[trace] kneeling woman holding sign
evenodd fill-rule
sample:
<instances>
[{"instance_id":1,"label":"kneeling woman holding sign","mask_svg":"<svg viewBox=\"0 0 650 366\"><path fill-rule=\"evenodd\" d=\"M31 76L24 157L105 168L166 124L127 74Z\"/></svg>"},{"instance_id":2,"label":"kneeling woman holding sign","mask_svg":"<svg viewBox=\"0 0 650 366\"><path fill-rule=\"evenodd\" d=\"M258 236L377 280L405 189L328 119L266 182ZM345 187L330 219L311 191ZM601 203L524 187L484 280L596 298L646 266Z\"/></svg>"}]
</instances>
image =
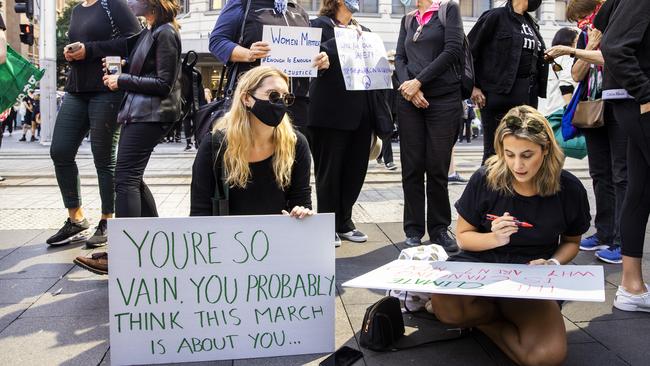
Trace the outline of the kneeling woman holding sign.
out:
<instances>
[{"instance_id":1,"label":"kneeling woman holding sign","mask_svg":"<svg viewBox=\"0 0 650 366\"><path fill-rule=\"evenodd\" d=\"M211 143L200 144L193 167L191 190L191 216L279 214L283 212L299 218L312 215L311 205L310 168L311 160L308 143L303 135L293 129L287 110L296 97L288 91L288 76L272 67L256 67L243 75L237 85L230 111L218 121L212 133Z\"/></svg>"},{"instance_id":2,"label":"kneeling woman holding sign","mask_svg":"<svg viewBox=\"0 0 650 366\"><path fill-rule=\"evenodd\" d=\"M485 166L474 173L463 194L456 204L458 214L457 235L462 253L449 259L454 261L548 265L566 264L578 254L581 235L590 227L590 213L586 191L579 180L569 172L562 170L564 156L554 139L551 127L541 114L531 107L521 106L510 110L503 119L496 131L494 144L497 154L488 159ZM561 364L566 356L566 332L560 308L556 301L443 295L436 294L431 297L431 309L442 322L464 327L476 327L492 339L501 350L519 365Z\"/></svg>"}]
</instances>

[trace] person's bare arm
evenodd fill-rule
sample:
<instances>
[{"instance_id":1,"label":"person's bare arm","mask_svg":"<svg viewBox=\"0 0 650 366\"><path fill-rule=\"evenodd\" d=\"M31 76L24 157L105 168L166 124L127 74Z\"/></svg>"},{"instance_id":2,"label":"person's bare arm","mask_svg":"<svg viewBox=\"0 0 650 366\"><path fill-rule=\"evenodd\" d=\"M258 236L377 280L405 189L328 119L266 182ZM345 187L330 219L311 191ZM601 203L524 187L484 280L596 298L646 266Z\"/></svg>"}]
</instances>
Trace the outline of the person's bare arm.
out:
<instances>
[{"instance_id":1,"label":"person's bare arm","mask_svg":"<svg viewBox=\"0 0 650 366\"><path fill-rule=\"evenodd\" d=\"M6 63L6 53L7 47L5 31L0 30L0 65Z\"/></svg>"}]
</instances>

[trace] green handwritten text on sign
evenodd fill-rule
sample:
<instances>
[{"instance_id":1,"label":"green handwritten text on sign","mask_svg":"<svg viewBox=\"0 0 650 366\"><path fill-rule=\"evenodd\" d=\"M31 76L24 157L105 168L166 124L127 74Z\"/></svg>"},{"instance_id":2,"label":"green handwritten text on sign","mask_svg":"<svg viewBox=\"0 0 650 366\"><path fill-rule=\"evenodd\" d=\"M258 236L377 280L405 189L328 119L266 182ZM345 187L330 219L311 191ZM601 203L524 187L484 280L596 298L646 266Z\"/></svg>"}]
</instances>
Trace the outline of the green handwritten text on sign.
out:
<instances>
[{"instance_id":1,"label":"green handwritten text on sign","mask_svg":"<svg viewBox=\"0 0 650 366\"><path fill-rule=\"evenodd\" d=\"M332 243L333 215L325 214L298 220L285 216L115 219L109 221L109 235L111 239L109 289L111 348L111 361L116 364L148 364L265 357L312 353L332 352L334 348L334 304L335 288L334 247Z\"/></svg>"}]
</instances>

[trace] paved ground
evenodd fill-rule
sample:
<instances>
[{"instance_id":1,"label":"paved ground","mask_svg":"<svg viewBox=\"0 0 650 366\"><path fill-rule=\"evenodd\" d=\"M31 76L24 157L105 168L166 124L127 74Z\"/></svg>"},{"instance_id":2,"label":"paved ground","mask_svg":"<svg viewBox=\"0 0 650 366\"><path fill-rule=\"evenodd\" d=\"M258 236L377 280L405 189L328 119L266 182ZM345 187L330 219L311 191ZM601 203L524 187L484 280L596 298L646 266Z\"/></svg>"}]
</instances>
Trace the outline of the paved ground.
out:
<instances>
[{"instance_id":1,"label":"paved ground","mask_svg":"<svg viewBox=\"0 0 650 366\"><path fill-rule=\"evenodd\" d=\"M6 137L0 155L0 174L9 178L0 184L0 365L110 365L108 333L107 277L93 275L74 266L70 260L89 251L78 245L53 249L43 243L65 219L47 148L36 144L18 143ZM360 229L370 236L369 242L361 245L345 242L337 251L336 346L349 345L358 349L358 334L365 308L384 295L378 291L342 288L341 283L394 259L404 246L401 225L402 195L399 172L388 172L371 162L368 178L355 209L355 219ZM620 266L605 265L607 302L603 303L567 303L563 309L569 337L569 356L566 365L647 365L650 351L647 335L650 331L650 315L612 310L613 295L620 278ZM355 365L511 365L506 357L480 333L476 332L461 340L395 353L377 353L364 350L364 358ZM183 146L172 144L158 147L146 174L163 216L184 216L188 211L190 170L193 154L179 152ZM79 155L84 203L91 218L97 217L99 202L94 170L86 143ZM204 363L222 365L317 365L325 355L302 356ZM468 177L480 162L479 141L457 147L456 162L460 173ZM566 166L580 178L588 189L593 211L593 193L584 162L569 159ZM575 259L575 264L599 264L590 253L582 253ZM450 185L450 201L454 202L462 192L464 185ZM420 321L412 320L408 331L419 332ZM650 261L645 261L646 279L650 274Z\"/></svg>"}]
</instances>

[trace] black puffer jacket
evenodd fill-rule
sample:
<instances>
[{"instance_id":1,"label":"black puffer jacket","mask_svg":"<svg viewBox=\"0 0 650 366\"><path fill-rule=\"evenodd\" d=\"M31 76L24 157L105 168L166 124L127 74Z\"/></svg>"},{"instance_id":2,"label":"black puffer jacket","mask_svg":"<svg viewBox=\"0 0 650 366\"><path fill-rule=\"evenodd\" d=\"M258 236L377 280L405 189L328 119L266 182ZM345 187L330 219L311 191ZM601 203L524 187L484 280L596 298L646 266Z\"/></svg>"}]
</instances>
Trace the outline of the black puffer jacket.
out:
<instances>
[{"instance_id":1,"label":"black puffer jacket","mask_svg":"<svg viewBox=\"0 0 650 366\"><path fill-rule=\"evenodd\" d=\"M171 24L167 23L150 30L146 29L139 34L130 54L129 61L129 73L120 75L118 82L118 89L126 91L118 117L118 123L145 122L175 122L180 119L181 108L180 62L181 58L181 42L179 34Z\"/></svg>"},{"instance_id":2,"label":"black puffer jacket","mask_svg":"<svg viewBox=\"0 0 650 366\"><path fill-rule=\"evenodd\" d=\"M510 2L504 7L494 8L483 13L468 35L474 61L475 73L475 85L484 91L500 94L510 94L516 78L524 41L524 37L521 33L521 24L517 18ZM543 38L539 31L539 27L529 14L525 12L524 16L531 25L538 39L542 43L542 47L537 56L537 64L536 83L539 97L546 97L547 82L549 69L543 57L545 49Z\"/></svg>"}]
</instances>

